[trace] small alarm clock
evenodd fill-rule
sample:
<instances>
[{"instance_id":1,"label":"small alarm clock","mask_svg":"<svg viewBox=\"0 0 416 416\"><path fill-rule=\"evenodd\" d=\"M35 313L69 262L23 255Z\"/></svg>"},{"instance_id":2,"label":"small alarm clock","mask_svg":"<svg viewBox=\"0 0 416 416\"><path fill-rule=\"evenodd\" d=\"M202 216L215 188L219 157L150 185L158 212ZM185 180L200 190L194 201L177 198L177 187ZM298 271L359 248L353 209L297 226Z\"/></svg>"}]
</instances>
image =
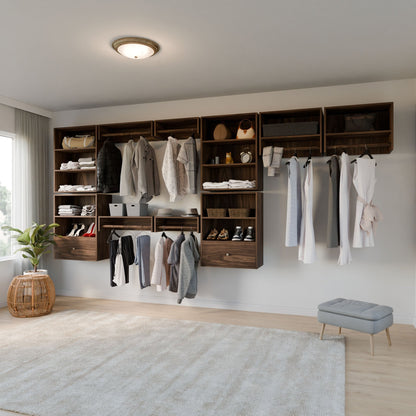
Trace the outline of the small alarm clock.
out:
<instances>
[{"instance_id":1,"label":"small alarm clock","mask_svg":"<svg viewBox=\"0 0 416 416\"><path fill-rule=\"evenodd\" d=\"M249 151L242 151L240 154L240 159L242 163L248 163L252 162L253 158L252 153Z\"/></svg>"}]
</instances>

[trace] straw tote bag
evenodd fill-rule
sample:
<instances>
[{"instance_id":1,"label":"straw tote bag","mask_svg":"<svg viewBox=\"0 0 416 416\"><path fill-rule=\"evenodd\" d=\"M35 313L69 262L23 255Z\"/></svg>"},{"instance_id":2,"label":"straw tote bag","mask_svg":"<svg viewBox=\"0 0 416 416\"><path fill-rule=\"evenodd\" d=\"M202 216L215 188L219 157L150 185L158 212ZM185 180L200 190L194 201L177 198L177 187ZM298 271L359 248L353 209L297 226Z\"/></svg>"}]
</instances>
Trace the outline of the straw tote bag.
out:
<instances>
[{"instance_id":1,"label":"straw tote bag","mask_svg":"<svg viewBox=\"0 0 416 416\"><path fill-rule=\"evenodd\" d=\"M218 123L220 124L217 124L214 130L213 135L214 140L223 140L230 139L231 137L231 132L227 126L223 123Z\"/></svg>"},{"instance_id":2,"label":"straw tote bag","mask_svg":"<svg viewBox=\"0 0 416 416\"><path fill-rule=\"evenodd\" d=\"M95 142L95 138L94 136L84 135L86 136L64 137L62 143L62 148L65 149L76 149L93 147Z\"/></svg>"}]
</instances>

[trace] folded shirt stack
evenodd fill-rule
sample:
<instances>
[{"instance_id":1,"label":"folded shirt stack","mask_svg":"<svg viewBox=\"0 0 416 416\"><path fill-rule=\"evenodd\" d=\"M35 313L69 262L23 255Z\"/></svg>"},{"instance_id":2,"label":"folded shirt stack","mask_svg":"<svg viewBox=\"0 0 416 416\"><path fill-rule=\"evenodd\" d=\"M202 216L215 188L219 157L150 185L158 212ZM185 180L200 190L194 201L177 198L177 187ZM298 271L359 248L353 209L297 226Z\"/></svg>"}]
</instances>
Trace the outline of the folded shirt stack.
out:
<instances>
[{"instance_id":1,"label":"folded shirt stack","mask_svg":"<svg viewBox=\"0 0 416 416\"><path fill-rule=\"evenodd\" d=\"M94 192L96 191L96 187L91 185L60 185L58 191L59 192Z\"/></svg>"},{"instance_id":2,"label":"folded shirt stack","mask_svg":"<svg viewBox=\"0 0 416 416\"><path fill-rule=\"evenodd\" d=\"M229 188L229 184L228 181L223 181L225 182L204 182L203 184L203 188L206 189L225 189Z\"/></svg>"},{"instance_id":3,"label":"folded shirt stack","mask_svg":"<svg viewBox=\"0 0 416 416\"><path fill-rule=\"evenodd\" d=\"M85 158L79 158L78 160L80 167L80 169L94 169L95 167L95 162L92 157L87 157Z\"/></svg>"},{"instance_id":4,"label":"folded shirt stack","mask_svg":"<svg viewBox=\"0 0 416 416\"><path fill-rule=\"evenodd\" d=\"M95 205L85 205L82 207L81 216L94 216L95 214L95 209L96 209Z\"/></svg>"},{"instance_id":5,"label":"folded shirt stack","mask_svg":"<svg viewBox=\"0 0 416 416\"><path fill-rule=\"evenodd\" d=\"M204 182L203 185L203 189L252 189L256 187L256 183L255 181L230 179L229 181L217 182Z\"/></svg>"},{"instance_id":6,"label":"folded shirt stack","mask_svg":"<svg viewBox=\"0 0 416 416\"><path fill-rule=\"evenodd\" d=\"M77 162L69 161L65 163L61 163L60 170L73 170L80 169L80 165L79 162Z\"/></svg>"},{"instance_id":7,"label":"folded shirt stack","mask_svg":"<svg viewBox=\"0 0 416 416\"><path fill-rule=\"evenodd\" d=\"M61 216L79 216L81 213L81 207L77 205L59 205L58 208L58 215Z\"/></svg>"},{"instance_id":8,"label":"folded shirt stack","mask_svg":"<svg viewBox=\"0 0 416 416\"><path fill-rule=\"evenodd\" d=\"M247 180L237 180L231 179L227 182L229 182L229 188L233 188L239 189L244 188L251 189L256 187L256 183L254 179L253 181Z\"/></svg>"}]
</instances>

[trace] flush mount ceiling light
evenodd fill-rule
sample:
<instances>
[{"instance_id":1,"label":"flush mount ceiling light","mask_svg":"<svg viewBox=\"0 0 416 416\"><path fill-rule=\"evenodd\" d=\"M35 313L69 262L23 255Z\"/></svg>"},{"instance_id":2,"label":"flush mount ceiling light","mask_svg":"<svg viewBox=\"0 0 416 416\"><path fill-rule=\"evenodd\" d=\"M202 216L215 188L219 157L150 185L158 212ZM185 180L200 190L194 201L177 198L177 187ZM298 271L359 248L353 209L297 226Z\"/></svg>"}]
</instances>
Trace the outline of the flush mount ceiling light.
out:
<instances>
[{"instance_id":1,"label":"flush mount ceiling light","mask_svg":"<svg viewBox=\"0 0 416 416\"><path fill-rule=\"evenodd\" d=\"M117 39L113 42L112 47L120 54L128 58L135 59L144 59L152 56L158 52L160 48L158 44L151 40L145 38L137 37L125 37Z\"/></svg>"}]
</instances>

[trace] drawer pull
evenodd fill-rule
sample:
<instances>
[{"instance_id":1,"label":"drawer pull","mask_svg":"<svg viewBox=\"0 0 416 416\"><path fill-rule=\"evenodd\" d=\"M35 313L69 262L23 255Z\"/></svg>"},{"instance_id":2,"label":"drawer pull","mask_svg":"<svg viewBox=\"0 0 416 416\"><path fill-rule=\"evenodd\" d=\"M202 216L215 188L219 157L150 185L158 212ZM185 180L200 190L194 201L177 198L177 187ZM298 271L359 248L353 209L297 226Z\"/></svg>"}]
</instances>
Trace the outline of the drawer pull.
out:
<instances>
[{"instance_id":1,"label":"drawer pull","mask_svg":"<svg viewBox=\"0 0 416 416\"><path fill-rule=\"evenodd\" d=\"M72 251L75 251L77 249L74 247L72 247Z\"/></svg>"},{"instance_id":2,"label":"drawer pull","mask_svg":"<svg viewBox=\"0 0 416 416\"><path fill-rule=\"evenodd\" d=\"M225 256L230 256L230 253L226 252L228 253L225 253Z\"/></svg>"}]
</instances>

